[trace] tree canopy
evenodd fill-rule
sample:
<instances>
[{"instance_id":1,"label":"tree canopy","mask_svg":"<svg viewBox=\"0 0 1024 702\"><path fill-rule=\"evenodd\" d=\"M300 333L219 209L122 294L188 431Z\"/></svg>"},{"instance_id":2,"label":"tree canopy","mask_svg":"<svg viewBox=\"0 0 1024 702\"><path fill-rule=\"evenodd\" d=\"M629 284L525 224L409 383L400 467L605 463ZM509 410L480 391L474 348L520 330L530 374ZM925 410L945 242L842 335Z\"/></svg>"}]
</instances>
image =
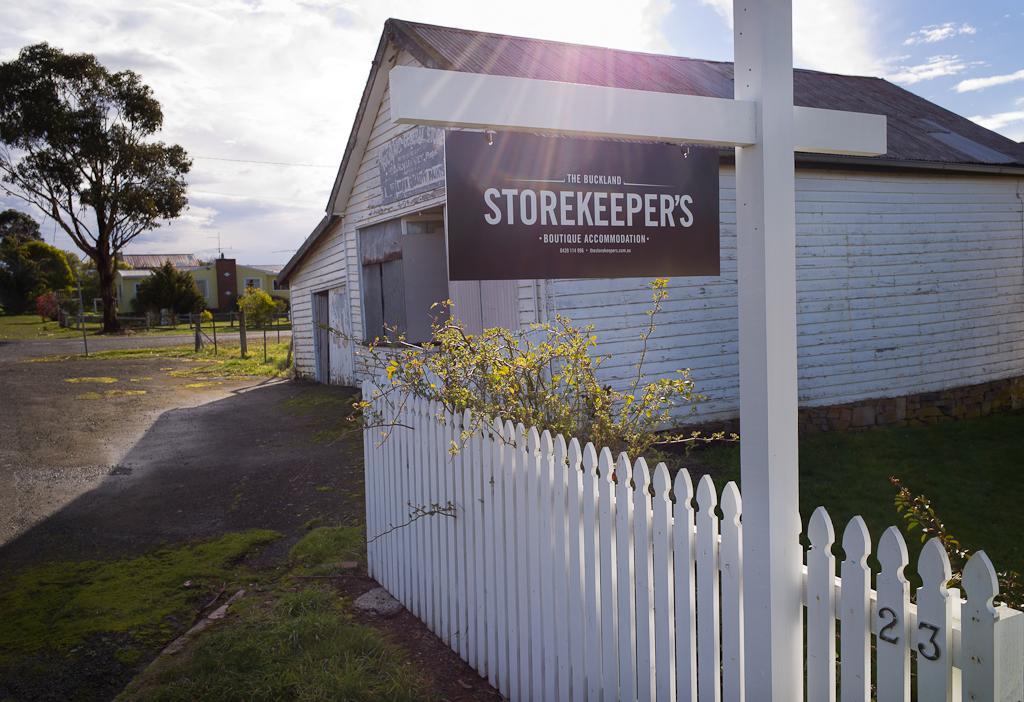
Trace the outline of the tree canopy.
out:
<instances>
[{"instance_id":1,"label":"tree canopy","mask_svg":"<svg viewBox=\"0 0 1024 702\"><path fill-rule=\"evenodd\" d=\"M10 239L33 240L42 240L38 222L28 214L14 209L8 209L0 213L0 242Z\"/></svg>"},{"instance_id":2,"label":"tree canopy","mask_svg":"<svg viewBox=\"0 0 1024 702\"><path fill-rule=\"evenodd\" d=\"M179 215L187 205L185 178L192 164L182 147L151 140L162 129L163 113L151 90L134 71L109 72L92 54L68 53L44 43L23 47L17 58L0 64L0 183L7 194L20 198L54 220L96 266L104 305L104 330L117 330L114 283L115 255L138 236Z\"/></svg>"},{"instance_id":3,"label":"tree canopy","mask_svg":"<svg viewBox=\"0 0 1024 702\"><path fill-rule=\"evenodd\" d=\"M190 273L176 269L170 262L165 262L161 267L155 270L151 276L143 279L140 283L134 303L140 311L157 312L166 309L176 315L185 313L201 311L205 302L195 283L194 279Z\"/></svg>"},{"instance_id":4,"label":"tree canopy","mask_svg":"<svg viewBox=\"0 0 1024 702\"><path fill-rule=\"evenodd\" d=\"M10 237L0 240L0 297L5 311L12 313L21 313L34 307L36 297L47 292L69 291L74 281L72 270L63 251L40 240Z\"/></svg>"}]
</instances>

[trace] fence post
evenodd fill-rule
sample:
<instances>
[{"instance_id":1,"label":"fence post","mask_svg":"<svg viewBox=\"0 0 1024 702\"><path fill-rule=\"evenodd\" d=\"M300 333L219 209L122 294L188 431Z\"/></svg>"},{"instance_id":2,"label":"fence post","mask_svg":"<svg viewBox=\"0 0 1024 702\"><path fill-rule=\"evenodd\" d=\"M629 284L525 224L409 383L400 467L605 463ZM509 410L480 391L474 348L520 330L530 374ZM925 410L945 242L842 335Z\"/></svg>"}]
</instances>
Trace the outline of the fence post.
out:
<instances>
[{"instance_id":1,"label":"fence post","mask_svg":"<svg viewBox=\"0 0 1024 702\"><path fill-rule=\"evenodd\" d=\"M203 349L203 342L201 328L201 318L194 321L194 352L198 353Z\"/></svg>"},{"instance_id":2,"label":"fence post","mask_svg":"<svg viewBox=\"0 0 1024 702\"><path fill-rule=\"evenodd\" d=\"M216 328L216 319L215 314L212 314L211 324L214 349L214 355L216 356L218 352L218 346Z\"/></svg>"},{"instance_id":3,"label":"fence post","mask_svg":"<svg viewBox=\"0 0 1024 702\"><path fill-rule=\"evenodd\" d=\"M247 354L247 342L245 312L240 310L239 315L240 352L241 358L246 358Z\"/></svg>"}]
</instances>

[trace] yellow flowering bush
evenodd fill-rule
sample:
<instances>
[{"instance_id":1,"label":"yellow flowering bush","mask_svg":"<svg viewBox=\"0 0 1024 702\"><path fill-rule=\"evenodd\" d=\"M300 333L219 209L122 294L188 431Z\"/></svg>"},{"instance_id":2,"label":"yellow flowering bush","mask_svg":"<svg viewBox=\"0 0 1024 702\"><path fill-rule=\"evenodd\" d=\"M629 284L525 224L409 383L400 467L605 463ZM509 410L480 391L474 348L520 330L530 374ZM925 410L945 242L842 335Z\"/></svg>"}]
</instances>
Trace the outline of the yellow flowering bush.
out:
<instances>
[{"instance_id":1,"label":"yellow flowering bush","mask_svg":"<svg viewBox=\"0 0 1024 702\"><path fill-rule=\"evenodd\" d=\"M684 411L693 412L704 397L697 393L688 369L678 370L673 377L646 381L643 371L648 342L655 329L655 321L667 297L667 279L656 279L650 283L652 306L647 312L649 321L641 336L642 346L629 387L621 391L598 381L597 370L608 357L600 354L592 326L578 327L565 317L556 316L553 321L512 331L501 328L490 328L477 335L467 333L463 324L447 315L433 325L433 342L423 346L408 344L400 334L389 334L392 341L380 339L369 345L368 363L381 379L374 398L365 398L357 404L358 416L366 426L394 427L399 410L414 396L439 402L446 410L455 413L470 410L474 425L464 428L464 437L497 417L582 440L635 456L644 455L657 444L694 442L725 438L719 433L706 438L696 433L677 435L661 432ZM370 399L383 399L384 411L375 410Z\"/></svg>"}]
</instances>

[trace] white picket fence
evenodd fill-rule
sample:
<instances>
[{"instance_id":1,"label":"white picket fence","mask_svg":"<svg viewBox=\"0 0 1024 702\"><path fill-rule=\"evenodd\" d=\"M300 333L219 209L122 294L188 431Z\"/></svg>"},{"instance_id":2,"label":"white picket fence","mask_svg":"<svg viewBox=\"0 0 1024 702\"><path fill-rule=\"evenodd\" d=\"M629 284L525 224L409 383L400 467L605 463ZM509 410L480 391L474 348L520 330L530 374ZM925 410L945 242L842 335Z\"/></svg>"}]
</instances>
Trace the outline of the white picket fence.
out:
<instances>
[{"instance_id":1,"label":"white picket fence","mask_svg":"<svg viewBox=\"0 0 1024 702\"><path fill-rule=\"evenodd\" d=\"M436 404L414 399L397 409L377 400L381 412L398 420L393 429L366 429L365 448L369 573L505 696L512 700L697 701L744 701L742 600L745 583L742 576L742 503L736 484L728 483L719 496L709 476L701 478L695 492L687 471L678 471L673 482L664 463L651 472L643 458L613 457L609 450L495 420L487 431L474 433L454 455L448 450L470 424L468 416L451 416ZM1024 687L1024 617L1021 612L992 604L998 588L993 565L981 551L971 558L962 577L967 599L948 585L951 565L937 540L926 544L917 566L924 584L911 604L906 543L894 526L883 534L876 553L882 567L873 590L867 561L872 541L860 516L848 523L841 541L846 556L836 577L833 524L822 507L810 519L802 600L806 606L806 694L808 701L869 701L909 700L915 671L917 699L944 701L1021 700Z\"/></svg>"}]
</instances>

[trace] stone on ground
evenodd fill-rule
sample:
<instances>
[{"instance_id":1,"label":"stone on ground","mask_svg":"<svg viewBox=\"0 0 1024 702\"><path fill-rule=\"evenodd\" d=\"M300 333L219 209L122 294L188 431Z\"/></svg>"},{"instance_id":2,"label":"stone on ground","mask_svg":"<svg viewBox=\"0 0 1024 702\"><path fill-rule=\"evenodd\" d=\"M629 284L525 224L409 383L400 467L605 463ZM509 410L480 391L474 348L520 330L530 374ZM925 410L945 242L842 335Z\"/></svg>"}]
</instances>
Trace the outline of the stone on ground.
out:
<instances>
[{"instance_id":1,"label":"stone on ground","mask_svg":"<svg viewBox=\"0 0 1024 702\"><path fill-rule=\"evenodd\" d=\"M386 617L390 617L399 613L403 606L385 590L381 587L377 587L365 593L355 600L354 605L358 610Z\"/></svg>"}]
</instances>

